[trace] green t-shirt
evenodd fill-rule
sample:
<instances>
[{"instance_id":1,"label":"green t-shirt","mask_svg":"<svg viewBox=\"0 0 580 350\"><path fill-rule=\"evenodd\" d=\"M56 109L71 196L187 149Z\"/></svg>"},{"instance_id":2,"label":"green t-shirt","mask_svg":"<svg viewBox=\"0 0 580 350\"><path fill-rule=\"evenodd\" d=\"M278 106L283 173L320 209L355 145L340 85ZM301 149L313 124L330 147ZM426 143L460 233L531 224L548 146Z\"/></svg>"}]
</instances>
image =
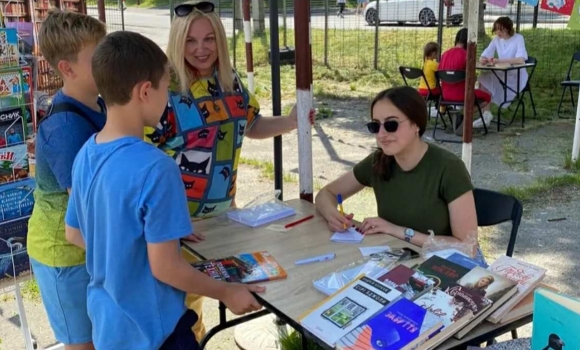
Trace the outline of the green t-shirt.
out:
<instances>
[{"instance_id":1,"label":"green t-shirt","mask_svg":"<svg viewBox=\"0 0 580 350\"><path fill-rule=\"evenodd\" d=\"M416 167L409 171L405 172L394 161L390 180L386 181L373 172L373 165L378 156L376 152L368 156L354 167L354 175L360 184L373 188L377 202L378 216L396 225L412 229L427 234L429 230L433 230L436 235L452 235L448 205L463 194L473 189L470 177L461 159L450 152L429 143L427 151Z\"/></svg>"}]
</instances>

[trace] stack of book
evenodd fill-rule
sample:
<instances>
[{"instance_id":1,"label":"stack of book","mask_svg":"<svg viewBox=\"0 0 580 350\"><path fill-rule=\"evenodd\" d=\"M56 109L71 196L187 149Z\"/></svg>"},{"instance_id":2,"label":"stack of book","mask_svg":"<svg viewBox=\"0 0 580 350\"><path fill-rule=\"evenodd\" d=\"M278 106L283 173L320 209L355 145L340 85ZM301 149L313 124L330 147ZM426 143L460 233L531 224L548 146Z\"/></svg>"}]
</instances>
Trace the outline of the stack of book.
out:
<instances>
[{"instance_id":1,"label":"stack of book","mask_svg":"<svg viewBox=\"0 0 580 350\"><path fill-rule=\"evenodd\" d=\"M314 335L328 346L344 350L377 349L433 349L451 337L461 339L482 322L501 323L520 318L532 312L530 299L546 273L545 269L503 255L486 269L468 257L442 257L435 255L413 268L399 264L381 276L371 276L361 275L303 315L300 322L306 331Z\"/></svg>"}]
</instances>

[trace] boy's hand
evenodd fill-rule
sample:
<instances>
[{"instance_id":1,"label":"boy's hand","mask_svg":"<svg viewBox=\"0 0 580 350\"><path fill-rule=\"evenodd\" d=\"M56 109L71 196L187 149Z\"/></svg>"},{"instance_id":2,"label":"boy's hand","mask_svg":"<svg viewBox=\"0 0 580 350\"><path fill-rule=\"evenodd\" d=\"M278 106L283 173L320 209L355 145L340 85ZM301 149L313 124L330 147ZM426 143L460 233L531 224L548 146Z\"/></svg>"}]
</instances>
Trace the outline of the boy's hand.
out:
<instances>
[{"instance_id":1,"label":"boy's hand","mask_svg":"<svg viewBox=\"0 0 580 350\"><path fill-rule=\"evenodd\" d=\"M185 240L193 242L193 243L197 243L202 241L205 240L205 236L203 234L199 233L193 233L183 238Z\"/></svg>"},{"instance_id":2,"label":"boy's hand","mask_svg":"<svg viewBox=\"0 0 580 350\"><path fill-rule=\"evenodd\" d=\"M262 293L265 291L265 287L256 285L247 285L235 283L228 283L224 292L224 296L221 300L231 312L237 315L242 315L254 311L259 311L262 307L251 293L251 292L258 293Z\"/></svg>"}]
</instances>

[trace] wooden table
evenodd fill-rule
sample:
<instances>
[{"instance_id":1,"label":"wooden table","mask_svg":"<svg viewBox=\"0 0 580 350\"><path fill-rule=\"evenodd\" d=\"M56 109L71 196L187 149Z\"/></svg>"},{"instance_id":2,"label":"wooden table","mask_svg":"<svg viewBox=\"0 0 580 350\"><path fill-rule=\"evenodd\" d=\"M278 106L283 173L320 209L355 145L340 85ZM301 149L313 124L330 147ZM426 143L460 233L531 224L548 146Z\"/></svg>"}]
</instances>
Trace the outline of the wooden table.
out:
<instances>
[{"instance_id":1,"label":"wooden table","mask_svg":"<svg viewBox=\"0 0 580 350\"><path fill-rule=\"evenodd\" d=\"M419 248L388 235L368 235L361 244L344 244L331 242L329 238L332 234L328 228L326 222L316 211L313 204L298 199L286 202L297 210L297 215L276 222L276 224L285 224L315 213L315 218L296 226L287 232L274 232L265 227L251 228L220 217L194 222L195 231L206 235L205 241L198 243L185 242L183 243L202 259L220 258L246 252L267 251L276 259L287 272L287 279L264 283L267 289L265 293L257 295L258 299L266 309L248 316L243 316L230 321L226 326L225 307L220 302L220 324L209 332L200 344L203 348L211 337L220 331L271 312L303 334L303 330L299 323L299 317L326 297L313 287L312 281L339 269L362 258L358 247L363 246L372 246L387 245L393 248L409 247L419 252ZM298 266L294 264L296 260L334 252L337 258L329 261ZM448 340L440 349L449 349L475 337L468 336L463 341ZM499 327L489 324L484 324L471 332L477 334L480 329L486 334ZM486 325L494 326L485 329Z\"/></svg>"},{"instance_id":2,"label":"wooden table","mask_svg":"<svg viewBox=\"0 0 580 350\"><path fill-rule=\"evenodd\" d=\"M501 113L503 105L509 103L516 101L522 105L522 127L524 126L525 116L525 104L522 103L522 99L523 95L520 91L520 73L521 69L533 68L537 65L535 63L515 64L506 64L484 65L477 63L475 68L478 70L487 71L491 71L502 85L504 92L504 101L498 108L497 131L500 132L501 120ZM517 88L514 90L506 84L508 71L517 70ZM512 101L507 99L507 95L508 89L515 93L515 97ZM515 118L515 111L511 121L504 125L511 125ZM503 81L498 74L498 72L503 72L504 78Z\"/></svg>"}]
</instances>

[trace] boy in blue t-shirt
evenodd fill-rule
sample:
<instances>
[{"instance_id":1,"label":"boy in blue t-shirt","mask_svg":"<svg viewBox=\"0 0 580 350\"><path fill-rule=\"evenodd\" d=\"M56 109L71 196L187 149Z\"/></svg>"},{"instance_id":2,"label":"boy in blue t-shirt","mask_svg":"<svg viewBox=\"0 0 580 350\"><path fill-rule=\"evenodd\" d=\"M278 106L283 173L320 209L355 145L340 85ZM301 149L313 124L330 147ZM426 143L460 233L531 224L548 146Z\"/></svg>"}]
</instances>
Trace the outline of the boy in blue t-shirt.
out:
<instances>
[{"instance_id":1,"label":"boy in blue t-shirt","mask_svg":"<svg viewBox=\"0 0 580 350\"><path fill-rule=\"evenodd\" d=\"M192 231L186 197L179 170L171 159L160 150L142 140L142 129L157 125L167 103L167 93L170 81L167 57L156 44L139 34L131 32L116 32L106 37L96 49L92 61L92 69L96 84L108 108L107 121L102 131L89 139L80 151L73 165L73 188L66 216L66 236L69 241L81 247L86 247L87 267L90 278L87 294L88 313L93 325L93 339L96 349L181 350L197 349L198 345L191 329L197 318L195 312L186 309L184 303L185 293L194 293L221 300L234 314L241 314L262 308L250 292L263 292L263 287L229 283L214 280L193 268L180 254L179 239L190 235Z\"/></svg>"}]
</instances>

